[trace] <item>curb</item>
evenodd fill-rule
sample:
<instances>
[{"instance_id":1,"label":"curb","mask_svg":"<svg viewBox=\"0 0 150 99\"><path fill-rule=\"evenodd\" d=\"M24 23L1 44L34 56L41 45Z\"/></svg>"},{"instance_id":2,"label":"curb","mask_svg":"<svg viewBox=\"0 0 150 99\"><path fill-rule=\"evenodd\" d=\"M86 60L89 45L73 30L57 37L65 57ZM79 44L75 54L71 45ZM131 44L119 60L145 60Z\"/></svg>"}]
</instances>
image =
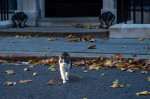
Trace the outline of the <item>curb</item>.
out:
<instances>
[{"instance_id":1,"label":"curb","mask_svg":"<svg viewBox=\"0 0 150 99\"><path fill-rule=\"evenodd\" d=\"M34 37L37 36L43 37L47 36L58 37L65 37L69 35L73 35L77 37L81 37L87 35L89 35L95 38L103 38L104 37L109 38L109 32L108 31L104 32L91 32L93 33L89 32L66 32L68 33L64 32L13 32L15 31L8 32L4 31L0 31L0 36L6 37L7 36L14 36L18 35L25 36L29 35Z\"/></svg>"}]
</instances>

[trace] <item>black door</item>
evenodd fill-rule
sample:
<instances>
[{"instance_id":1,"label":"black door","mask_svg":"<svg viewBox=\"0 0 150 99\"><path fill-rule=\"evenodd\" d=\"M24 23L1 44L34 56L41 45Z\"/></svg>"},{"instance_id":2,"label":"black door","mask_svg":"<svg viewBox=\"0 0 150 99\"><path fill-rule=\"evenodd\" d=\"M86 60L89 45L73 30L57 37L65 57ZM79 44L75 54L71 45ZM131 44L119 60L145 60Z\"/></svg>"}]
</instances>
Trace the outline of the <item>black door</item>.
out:
<instances>
[{"instance_id":1,"label":"black door","mask_svg":"<svg viewBox=\"0 0 150 99\"><path fill-rule=\"evenodd\" d=\"M95 16L99 16L102 6L102 0L45 0L45 11L46 17L84 17L88 16L90 17Z\"/></svg>"}]
</instances>

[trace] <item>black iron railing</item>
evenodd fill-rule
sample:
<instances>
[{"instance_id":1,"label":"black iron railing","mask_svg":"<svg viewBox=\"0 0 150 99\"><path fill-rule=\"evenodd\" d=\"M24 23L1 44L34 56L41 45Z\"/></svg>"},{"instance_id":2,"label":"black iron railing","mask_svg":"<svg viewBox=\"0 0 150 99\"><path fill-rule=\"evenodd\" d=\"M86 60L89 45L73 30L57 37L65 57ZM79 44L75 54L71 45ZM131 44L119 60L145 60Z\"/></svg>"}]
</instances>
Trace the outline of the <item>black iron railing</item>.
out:
<instances>
[{"instance_id":1,"label":"black iron railing","mask_svg":"<svg viewBox=\"0 0 150 99\"><path fill-rule=\"evenodd\" d=\"M8 0L0 0L0 9L1 21L6 20L10 19L9 18L8 7Z\"/></svg>"},{"instance_id":2,"label":"black iron railing","mask_svg":"<svg viewBox=\"0 0 150 99\"><path fill-rule=\"evenodd\" d=\"M150 0L117 0L117 23L119 23L123 22L127 23L128 20L133 20L134 23L137 23L143 24L144 23L144 19L145 21L144 16L148 15L147 16L149 19L147 19L145 20L149 20L150 21L150 4ZM137 12L141 14L140 15L138 14L137 13ZM144 12L148 13L149 13L149 14L144 14L146 13ZM137 20L140 20L140 23L139 21L137 22Z\"/></svg>"}]
</instances>

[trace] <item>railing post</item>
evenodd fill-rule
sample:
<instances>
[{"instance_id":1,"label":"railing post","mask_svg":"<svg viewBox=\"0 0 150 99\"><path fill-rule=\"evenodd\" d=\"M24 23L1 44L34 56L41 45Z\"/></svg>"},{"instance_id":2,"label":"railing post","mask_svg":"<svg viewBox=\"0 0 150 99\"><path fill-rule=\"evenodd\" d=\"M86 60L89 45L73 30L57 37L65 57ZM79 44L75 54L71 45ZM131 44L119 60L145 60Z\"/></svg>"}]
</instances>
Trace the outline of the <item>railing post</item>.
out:
<instances>
[{"instance_id":1,"label":"railing post","mask_svg":"<svg viewBox=\"0 0 150 99\"><path fill-rule=\"evenodd\" d=\"M141 24L143 24L143 0L141 0Z\"/></svg>"},{"instance_id":2,"label":"railing post","mask_svg":"<svg viewBox=\"0 0 150 99\"><path fill-rule=\"evenodd\" d=\"M9 20L9 16L8 7L8 0L6 0L6 10L7 20Z\"/></svg>"},{"instance_id":3,"label":"railing post","mask_svg":"<svg viewBox=\"0 0 150 99\"><path fill-rule=\"evenodd\" d=\"M136 0L134 0L133 3L133 12L134 24L136 23Z\"/></svg>"}]
</instances>

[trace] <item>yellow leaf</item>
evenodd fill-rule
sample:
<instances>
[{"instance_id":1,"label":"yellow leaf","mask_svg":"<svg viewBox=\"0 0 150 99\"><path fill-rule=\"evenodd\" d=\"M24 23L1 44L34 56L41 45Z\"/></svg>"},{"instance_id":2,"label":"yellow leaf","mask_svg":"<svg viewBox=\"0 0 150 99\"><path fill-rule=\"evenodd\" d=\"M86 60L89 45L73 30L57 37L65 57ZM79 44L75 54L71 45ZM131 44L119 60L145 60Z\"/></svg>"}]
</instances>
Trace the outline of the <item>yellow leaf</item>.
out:
<instances>
[{"instance_id":1,"label":"yellow leaf","mask_svg":"<svg viewBox=\"0 0 150 99\"><path fill-rule=\"evenodd\" d=\"M136 95L149 95L150 93L150 92L146 91L144 91L142 92L136 93Z\"/></svg>"},{"instance_id":2,"label":"yellow leaf","mask_svg":"<svg viewBox=\"0 0 150 99\"><path fill-rule=\"evenodd\" d=\"M87 70L82 71L85 73L86 73L89 71Z\"/></svg>"},{"instance_id":3,"label":"yellow leaf","mask_svg":"<svg viewBox=\"0 0 150 99\"><path fill-rule=\"evenodd\" d=\"M143 38L138 38L137 40L141 41L145 39Z\"/></svg>"},{"instance_id":4,"label":"yellow leaf","mask_svg":"<svg viewBox=\"0 0 150 99\"><path fill-rule=\"evenodd\" d=\"M36 72L32 75L34 76L38 75Z\"/></svg>"}]
</instances>

